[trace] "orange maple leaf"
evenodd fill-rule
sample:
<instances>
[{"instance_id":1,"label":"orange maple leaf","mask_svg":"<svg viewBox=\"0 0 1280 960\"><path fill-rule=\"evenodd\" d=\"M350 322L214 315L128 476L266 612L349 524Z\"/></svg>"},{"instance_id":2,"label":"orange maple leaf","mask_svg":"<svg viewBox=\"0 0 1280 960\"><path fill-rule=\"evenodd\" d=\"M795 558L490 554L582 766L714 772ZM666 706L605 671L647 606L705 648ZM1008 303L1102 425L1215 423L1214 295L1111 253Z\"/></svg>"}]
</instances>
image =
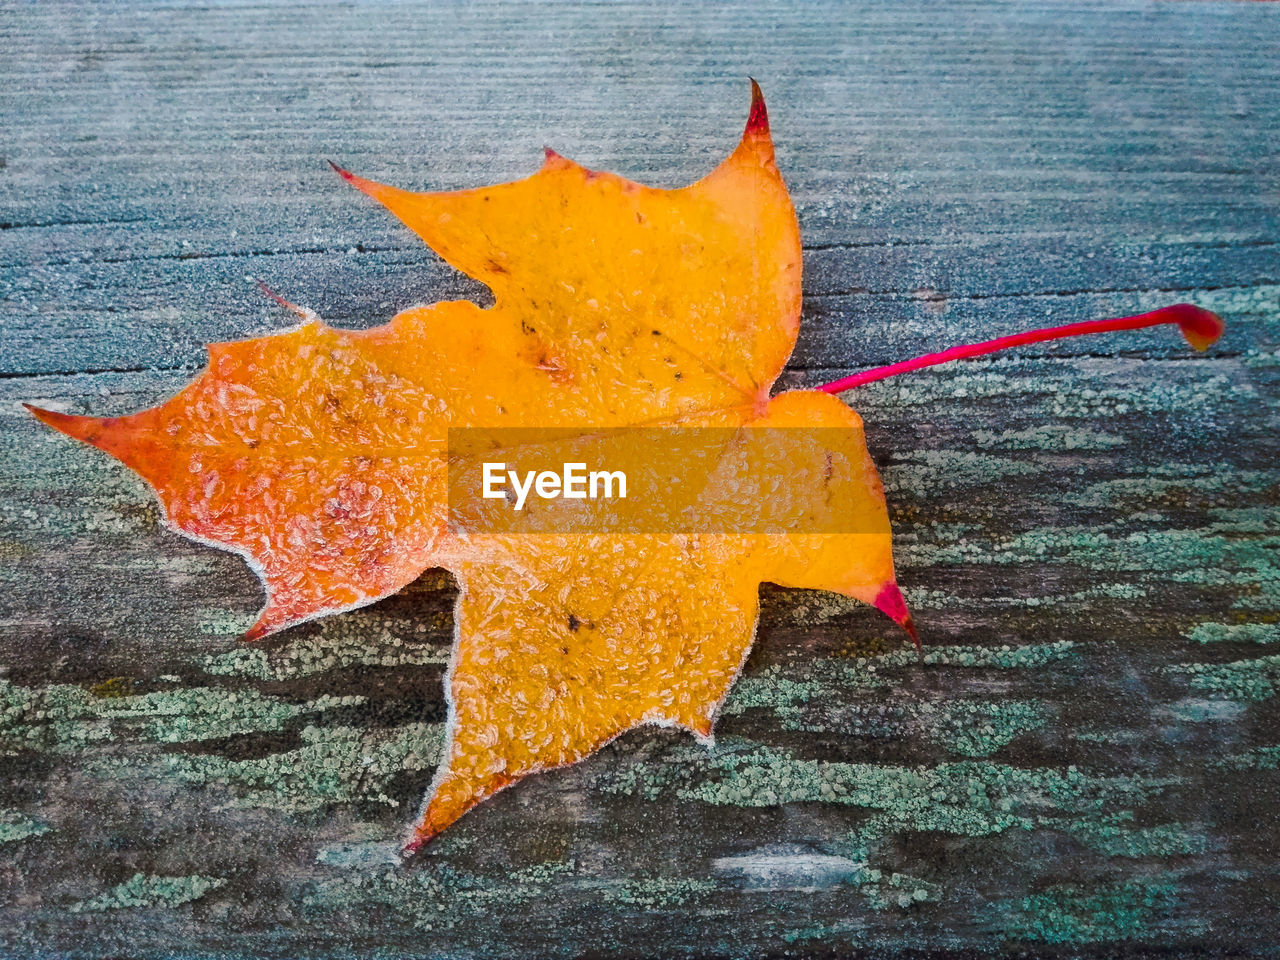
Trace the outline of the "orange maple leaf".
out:
<instances>
[{"instance_id":1,"label":"orange maple leaf","mask_svg":"<svg viewBox=\"0 0 1280 960\"><path fill-rule=\"evenodd\" d=\"M911 621L894 579L887 508L855 412L819 392L769 393L795 342L801 309L801 247L797 219L775 162L763 98L754 83L751 113L739 146L713 173L683 190L657 190L580 166L550 151L541 170L521 182L450 193L410 193L341 172L348 181L389 208L452 266L490 285L496 303L488 310L464 300L408 309L384 326L361 332L331 329L315 318L276 336L210 346L208 370L166 404L128 416L101 419L34 410L42 422L118 457L155 488L170 528L245 556L264 581L269 601L245 639L384 598L434 566L451 569L459 583L455 649L446 684L450 707L449 744L412 846L432 837L481 800L529 773L574 762L638 723L675 724L704 738L753 641L760 582L832 590L875 604L911 631ZM836 427L845 432L845 471L831 481L855 533L788 535L569 534L462 536L448 528L443 449L449 427L611 427L664 425ZM794 483L747 461L742 475L775 501L825 499L823 486Z\"/></svg>"},{"instance_id":2,"label":"orange maple leaf","mask_svg":"<svg viewBox=\"0 0 1280 960\"><path fill-rule=\"evenodd\" d=\"M446 751L409 851L424 843L480 801L531 773L575 762L639 723L674 724L709 739L714 719L753 642L760 582L833 591L873 604L916 636L894 574L887 509L858 415L829 394L850 382L769 396L797 338L801 304L801 247L797 219L775 162L764 102L753 81L750 116L737 150L708 176L681 190L654 189L580 166L550 151L537 174L514 183L450 193L411 193L338 172L400 218L450 264L492 288L493 308L458 300L408 309L384 326L361 332L332 329L310 314L299 327L270 337L210 345L208 370L162 406L114 419L32 410L44 423L114 455L152 484L174 531L243 555L264 580L268 602L245 640L393 594L431 567L447 567L459 581L455 645L445 684L450 710ZM449 429L552 427L596 430L619 427L820 428L839 438L825 451L802 442L769 450L740 447L728 461L730 482L711 483L701 503L739 515L764 508L784 519L828 511L840 519L839 533L469 533L450 526L446 502ZM1123 322L1175 322L1211 341L1213 315L1185 305ZM908 366L953 359L939 354Z\"/></svg>"}]
</instances>

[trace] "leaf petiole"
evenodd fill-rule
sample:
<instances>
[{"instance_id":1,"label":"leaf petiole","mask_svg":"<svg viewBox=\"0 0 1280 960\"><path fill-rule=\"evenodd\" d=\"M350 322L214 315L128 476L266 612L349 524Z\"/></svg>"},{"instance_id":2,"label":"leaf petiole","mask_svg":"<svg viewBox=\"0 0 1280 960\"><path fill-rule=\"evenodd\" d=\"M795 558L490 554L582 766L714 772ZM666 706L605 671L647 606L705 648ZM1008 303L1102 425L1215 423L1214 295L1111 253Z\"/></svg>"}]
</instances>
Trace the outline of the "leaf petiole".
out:
<instances>
[{"instance_id":1,"label":"leaf petiole","mask_svg":"<svg viewBox=\"0 0 1280 960\"><path fill-rule=\"evenodd\" d=\"M1223 321L1217 314L1191 304L1183 303L1132 316L1102 320L1086 321L1023 332L978 343L955 346L949 349L861 372L812 388L820 391L834 394L865 384L938 364L997 352L1021 345L1083 335L1133 329L1176 323L1184 337L1196 350L1204 350L1219 339L1224 329Z\"/></svg>"}]
</instances>

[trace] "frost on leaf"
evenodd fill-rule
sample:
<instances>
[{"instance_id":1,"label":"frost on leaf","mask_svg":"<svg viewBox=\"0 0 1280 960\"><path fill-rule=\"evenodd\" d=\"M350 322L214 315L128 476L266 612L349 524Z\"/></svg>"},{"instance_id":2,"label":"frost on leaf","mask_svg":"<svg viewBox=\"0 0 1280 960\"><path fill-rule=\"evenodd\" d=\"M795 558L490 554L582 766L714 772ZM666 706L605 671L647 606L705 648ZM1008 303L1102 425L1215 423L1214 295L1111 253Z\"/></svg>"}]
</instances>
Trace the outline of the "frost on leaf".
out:
<instances>
[{"instance_id":1,"label":"frost on leaf","mask_svg":"<svg viewBox=\"0 0 1280 960\"><path fill-rule=\"evenodd\" d=\"M314 317L279 335L209 346L209 367L182 392L158 407L115 419L33 411L44 423L108 452L140 474L156 491L172 529L243 555L263 578L269 600L245 640L384 598L434 566L452 570L460 586L455 647L447 681L450 739L410 849L428 840L480 801L528 774L577 761L625 730L644 723L676 724L704 738L753 641L760 582L834 591L875 605L909 629L911 620L895 584L886 507L857 414L825 392L770 393L795 341L800 318L801 250L796 215L777 169L763 100L754 84L750 117L738 148L708 176L681 190L654 189L581 166L549 150L541 170L524 180L454 193L412 193L339 171L346 180L384 205L452 266L490 286L496 302L486 310L464 300L411 308L367 332L333 329ZM732 492L709 487L700 509L751 512L767 499L771 509L837 509L857 533L460 535L445 522L446 444L448 428L572 427L585 430L638 426L834 427L846 437L836 454L846 468L813 485L790 482L795 472L823 468L812 450L796 451L792 462L744 460Z\"/></svg>"}]
</instances>

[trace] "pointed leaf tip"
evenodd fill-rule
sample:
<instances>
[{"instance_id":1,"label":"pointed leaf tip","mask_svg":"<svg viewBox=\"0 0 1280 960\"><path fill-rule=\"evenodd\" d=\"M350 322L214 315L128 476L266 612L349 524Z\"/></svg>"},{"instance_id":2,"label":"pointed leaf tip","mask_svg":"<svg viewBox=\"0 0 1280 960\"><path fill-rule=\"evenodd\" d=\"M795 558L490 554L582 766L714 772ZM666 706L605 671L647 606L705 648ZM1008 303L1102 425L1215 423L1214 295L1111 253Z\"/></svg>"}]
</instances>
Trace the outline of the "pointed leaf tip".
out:
<instances>
[{"instance_id":1,"label":"pointed leaf tip","mask_svg":"<svg viewBox=\"0 0 1280 960\"><path fill-rule=\"evenodd\" d=\"M898 586L893 581L884 584L876 597L873 605L901 626L911 639L918 653L922 656L922 645L912 617L906 605L905 600Z\"/></svg>"},{"instance_id":2,"label":"pointed leaf tip","mask_svg":"<svg viewBox=\"0 0 1280 960\"><path fill-rule=\"evenodd\" d=\"M351 181L355 179L355 175L349 171L335 163L333 160L327 160L332 169L347 181Z\"/></svg>"},{"instance_id":3,"label":"pointed leaf tip","mask_svg":"<svg viewBox=\"0 0 1280 960\"><path fill-rule=\"evenodd\" d=\"M769 136L769 124L767 110L761 89L755 80L751 78L752 99L748 118L744 132L744 137L753 136Z\"/></svg>"},{"instance_id":4,"label":"pointed leaf tip","mask_svg":"<svg viewBox=\"0 0 1280 960\"><path fill-rule=\"evenodd\" d=\"M330 159L328 162L334 171L355 188L381 202L386 203L384 196L393 189L383 184L363 178L340 166Z\"/></svg>"},{"instance_id":5,"label":"pointed leaf tip","mask_svg":"<svg viewBox=\"0 0 1280 960\"><path fill-rule=\"evenodd\" d=\"M240 637L241 642L253 642L292 626L298 622L297 618L292 618L280 607L275 605L273 601L269 599L267 606L263 609L258 618Z\"/></svg>"},{"instance_id":6,"label":"pointed leaf tip","mask_svg":"<svg viewBox=\"0 0 1280 960\"><path fill-rule=\"evenodd\" d=\"M95 417L74 415L43 409L24 402L23 407L29 411L34 417L47 426L75 439L93 445L98 445L97 441L102 437L104 419Z\"/></svg>"}]
</instances>

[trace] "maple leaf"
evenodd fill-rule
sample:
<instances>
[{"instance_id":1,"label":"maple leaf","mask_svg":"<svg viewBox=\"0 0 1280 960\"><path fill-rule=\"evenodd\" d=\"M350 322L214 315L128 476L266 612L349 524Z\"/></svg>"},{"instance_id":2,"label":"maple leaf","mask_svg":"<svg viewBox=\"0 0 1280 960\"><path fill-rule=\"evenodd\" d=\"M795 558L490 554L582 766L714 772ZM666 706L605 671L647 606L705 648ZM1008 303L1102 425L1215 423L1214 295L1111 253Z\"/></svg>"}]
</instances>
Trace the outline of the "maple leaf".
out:
<instances>
[{"instance_id":1,"label":"maple leaf","mask_svg":"<svg viewBox=\"0 0 1280 960\"><path fill-rule=\"evenodd\" d=\"M208 370L166 404L128 416L102 419L35 410L41 421L120 458L156 490L170 528L245 556L264 581L269 601L245 639L386 597L434 566L451 569L459 584L454 657L447 674L450 740L414 843L435 835L480 800L529 773L577 761L627 729L648 722L678 725L704 738L753 641L760 582L833 590L875 604L911 631L911 621L894 578L887 511L856 412L817 391L769 395L795 341L800 317L801 246L797 220L775 162L763 98L754 83L751 112L740 145L715 171L687 188L661 191L582 167L550 151L537 174L516 183L450 193L411 193L341 172L345 179L386 206L454 267L489 285L496 301L488 310L464 300L405 310L384 326L363 332L331 329L313 317L291 331L253 340L210 345ZM845 472L830 480L857 533L821 535L652 535L460 536L447 525L443 455L449 427L601 427L662 425L835 427L846 432ZM739 477L767 484L774 501L828 499L822 484L776 483L785 464L743 464Z\"/></svg>"},{"instance_id":2,"label":"maple leaf","mask_svg":"<svg viewBox=\"0 0 1280 960\"><path fill-rule=\"evenodd\" d=\"M260 339L210 345L208 369L166 404L121 418L82 417L31 408L44 423L118 457L154 487L172 530L243 555L262 578L269 600L245 640L384 598L437 565L453 571L459 586L454 653L444 682L450 710L446 751L408 850L415 849L486 797L532 773L575 762L639 723L673 724L709 739L716 714L754 641L760 582L833 591L873 604L916 636L895 579L887 508L857 414L829 394L851 382L769 396L795 342L800 318L801 247L797 219L775 162L763 98L753 81L750 115L738 147L714 172L685 189L654 189L578 165L550 151L537 174L514 183L449 193L412 193L339 171L354 186L384 204L448 263L491 287L495 303L486 310L466 300L407 309L384 326L361 332L329 328L309 313L297 328ZM742 522L755 510L785 519L835 512L839 533L642 533L474 534L451 527L446 504L449 429L664 427L819 428L838 438L825 451L805 443L735 447L727 472L704 490L700 505ZM1173 323L1213 340L1212 314L1184 305L1123 323ZM937 355L909 362L917 367L954 358ZM1007 344L995 341L967 349L981 353Z\"/></svg>"}]
</instances>

